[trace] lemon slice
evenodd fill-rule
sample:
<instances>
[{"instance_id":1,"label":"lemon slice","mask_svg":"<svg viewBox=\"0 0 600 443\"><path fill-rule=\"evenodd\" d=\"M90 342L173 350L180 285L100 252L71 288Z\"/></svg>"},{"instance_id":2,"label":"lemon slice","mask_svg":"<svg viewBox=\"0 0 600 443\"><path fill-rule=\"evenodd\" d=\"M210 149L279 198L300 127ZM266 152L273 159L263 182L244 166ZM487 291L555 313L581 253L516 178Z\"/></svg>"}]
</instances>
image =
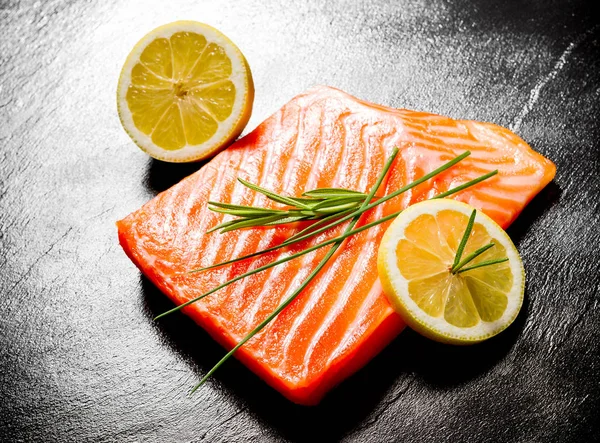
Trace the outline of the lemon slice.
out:
<instances>
[{"instance_id":1,"label":"lemon slice","mask_svg":"<svg viewBox=\"0 0 600 443\"><path fill-rule=\"evenodd\" d=\"M517 315L523 303L525 275L523 265L518 252L508 235L489 217L477 210L472 230L461 258L490 243L494 245L463 267L463 272L451 272L456 253L468 223L473 208L463 203L447 199L425 201L411 206L397 217L387 230L381 242L378 254L378 270L384 291L394 308L411 328L434 340L456 344L466 344L479 342L497 334L509 326ZM506 262L474 268L478 263L507 258Z\"/></svg>"},{"instance_id":2,"label":"lemon slice","mask_svg":"<svg viewBox=\"0 0 600 443\"><path fill-rule=\"evenodd\" d=\"M118 111L123 127L138 146L152 157L168 162L184 162L200 160L209 156L224 147L239 135L249 120L252 109L254 90L250 69L241 51L222 33L208 25L191 21L178 21L155 29L143 37L135 46L127 58L120 76L117 93Z\"/></svg>"}]
</instances>

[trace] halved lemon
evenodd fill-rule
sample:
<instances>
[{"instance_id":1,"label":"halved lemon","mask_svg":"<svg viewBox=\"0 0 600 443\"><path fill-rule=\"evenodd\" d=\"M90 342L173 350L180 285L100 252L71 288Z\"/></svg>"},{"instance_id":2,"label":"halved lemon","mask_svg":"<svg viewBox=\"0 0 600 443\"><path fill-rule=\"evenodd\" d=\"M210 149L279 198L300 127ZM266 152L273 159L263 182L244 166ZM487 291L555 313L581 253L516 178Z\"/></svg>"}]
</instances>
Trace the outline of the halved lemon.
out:
<instances>
[{"instance_id":1,"label":"halved lemon","mask_svg":"<svg viewBox=\"0 0 600 443\"><path fill-rule=\"evenodd\" d=\"M397 217L387 230L381 242L378 254L378 270L384 291L394 308L411 328L434 340L456 344L467 344L479 342L497 334L509 326L517 315L523 303L525 275L523 265L518 252L508 235L491 218L478 211L462 257L467 257L471 253L490 243L494 245L463 268L464 272L451 272L456 253L468 223L473 208L463 203L447 199L425 201L411 206ZM508 257L508 261L487 266L474 267L478 264Z\"/></svg>"},{"instance_id":2,"label":"halved lemon","mask_svg":"<svg viewBox=\"0 0 600 443\"><path fill-rule=\"evenodd\" d=\"M186 162L204 159L224 147L239 135L247 123L251 114L254 95L253 81L248 63L236 45L219 31L208 25L192 21L178 21L157 28L145 35L135 46L127 58L120 76L117 93L118 112L123 126L129 135L140 148L156 159L172 162Z\"/></svg>"}]
</instances>

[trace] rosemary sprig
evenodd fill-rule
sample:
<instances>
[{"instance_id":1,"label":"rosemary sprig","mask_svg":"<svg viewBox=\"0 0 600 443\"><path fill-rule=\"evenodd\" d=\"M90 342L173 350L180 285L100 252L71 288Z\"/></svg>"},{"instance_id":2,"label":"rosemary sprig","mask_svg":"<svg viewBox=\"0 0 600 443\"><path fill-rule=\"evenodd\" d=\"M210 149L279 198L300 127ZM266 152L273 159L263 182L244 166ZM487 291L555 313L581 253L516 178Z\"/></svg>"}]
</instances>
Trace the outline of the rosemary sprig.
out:
<instances>
[{"instance_id":1,"label":"rosemary sprig","mask_svg":"<svg viewBox=\"0 0 600 443\"><path fill-rule=\"evenodd\" d=\"M242 346L264 328L268 324L297 297L327 263L341 245L344 240L338 240L331 248L311 273L307 277L297 289L264 320L248 334L218 362L200 381L191 391L190 394L194 392L227 360ZM395 148L383 169L375 184L361 205L361 208L365 207L375 194L380 186L399 151ZM347 234L354 228L361 215L355 215L348 225L344 233Z\"/></svg>"},{"instance_id":2,"label":"rosemary sprig","mask_svg":"<svg viewBox=\"0 0 600 443\"><path fill-rule=\"evenodd\" d=\"M497 259L484 261L472 266L465 268L463 267L479 256L494 246L496 245L492 242L479 248L461 260L465 248L472 231L476 215L476 209L474 209L471 214L457 250L453 264L450 270L452 274L460 273L485 266L488 266L508 261L508 258Z\"/></svg>"},{"instance_id":3,"label":"rosemary sprig","mask_svg":"<svg viewBox=\"0 0 600 443\"><path fill-rule=\"evenodd\" d=\"M219 230L223 233L238 229L262 226L270 226L316 220L333 220L341 214L345 215L358 209L367 198L366 194L350 190L331 188L323 188L305 192L303 197L287 197L273 192L248 182L242 179L237 179L240 183L249 188L266 196L276 202L287 206L282 209L260 208L248 206L209 201L209 209L215 212L236 216L237 218L220 224L210 229L208 233Z\"/></svg>"},{"instance_id":4,"label":"rosemary sprig","mask_svg":"<svg viewBox=\"0 0 600 443\"><path fill-rule=\"evenodd\" d=\"M304 198L282 196L238 177L238 181L247 187L266 196L273 201L289 206L284 209L257 208L248 206L208 201L209 207L212 211L239 217L222 223L210 229L207 233L219 230L223 233L238 229L262 226L270 226L309 221L320 220L287 240L293 240L312 230L318 231L312 235L316 235L344 221L351 219L364 201L366 201L367 195L358 191L336 188L321 188L309 191L303 193ZM411 183L409 189L437 175L460 161L471 153L467 151L429 174ZM403 188L381 199L376 200L367 210L408 190ZM485 176L480 177L482 181L496 174L497 170ZM436 197L441 198L451 195L448 191ZM454 192L467 188L470 184L464 184ZM333 222L326 224L323 220L330 218ZM316 226L325 226L321 229L316 230ZM288 246L286 242L278 247ZM334 221L338 216L343 218Z\"/></svg>"}]
</instances>

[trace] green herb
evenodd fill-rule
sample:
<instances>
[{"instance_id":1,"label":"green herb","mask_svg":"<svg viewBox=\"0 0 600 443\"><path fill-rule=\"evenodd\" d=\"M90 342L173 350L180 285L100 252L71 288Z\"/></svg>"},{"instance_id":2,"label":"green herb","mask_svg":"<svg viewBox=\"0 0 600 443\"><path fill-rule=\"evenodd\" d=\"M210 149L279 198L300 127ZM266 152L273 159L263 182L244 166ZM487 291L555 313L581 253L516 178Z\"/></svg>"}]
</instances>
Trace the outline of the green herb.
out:
<instances>
[{"instance_id":1,"label":"green herb","mask_svg":"<svg viewBox=\"0 0 600 443\"><path fill-rule=\"evenodd\" d=\"M354 211L359 208L366 199L368 195L358 192L341 189L327 188L317 189L304 193L305 198L285 197L238 178L238 181L247 187L266 196L277 203L288 205L283 209L256 208L247 206L214 202L208 202L211 211L232 215L239 218L218 225L207 232L218 230L222 233L238 229L262 226L271 226L305 221L326 220L331 220Z\"/></svg>"},{"instance_id":2,"label":"green herb","mask_svg":"<svg viewBox=\"0 0 600 443\"><path fill-rule=\"evenodd\" d=\"M264 320L248 334L232 349L209 371L191 391L193 393L227 360L242 346L264 328L268 324L299 295L302 291L320 271L334 254L344 240L339 240L334 243L332 247L314 269L294 292L281 304ZM395 148L392 153L371 191L361 205L361 208L365 207L375 194L392 164L399 151ZM348 234L359 220L360 214L353 217L345 230L345 234Z\"/></svg>"},{"instance_id":3,"label":"green herb","mask_svg":"<svg viewBox=\"0 0 600 443\"><path fill-rule=\"evenodd\" d=\"M226 232L231 230L256 226L269 226L308 220L315 220L313 224L288 239L279 245L238 258L207 267L193 270L188 272L199 272L237 262L285 247L307 239L326 231L346 221L351 220L343 234L238 276L193 299L155 317L156 320L177 311L241 279L294 259L328 245L334 245L298 288L273 312L247 335L212 368L192 390L192 393L200 386L230 357L242 346L259 332L296 298L325 265L346 238L393 219L399 215L402 210L354 229L354 227L363 213L405 192L443 172L470 155L469 150L428 174L404 187L371 202L398 153L396 147L387 161L375 185L369 194L344 189L324 188L305 192L302 198L282 196L242 180L241 183L277 202L292 207L284 209L272 209L258 208L214 202L210 202L211 210L241 217L212 228ZM443 198L477 184L497 174L496 170L432 198ZM466 268L459 272L470 270Z\"/></svg>"},{"instance_id":4,"label":"green herb","mask_svg":"<svg viewBox=\"0 0 600 443\"><path fill-rule=\"evenodd\" d=\"M471 214L468 221L467 226L465 230L462 238L457 250L451 271L454 272L461 259L463 252L473 227L476 214L476 210L474 209Z\"/></svg>"},{"instance_id":5,"label":"green herb","mask_svg":"<svg viewBox=\"0 0 600 443\"><path fill-rule=\"evenodd\" d=\"M263 250L220 263L190 271L191 272L200 272L231 264L283 248L307 239L324 232L357 215L359 215L409 190L443 172L468 156L471 152L467 151L444 165L419 179L381 198L359 210L344 214L337 214L341 217L321 226L317 229L315 227L326 220L324 219L296 234L280 244ZM432 199L443 198L454 194L467 188L475 185L497 174L498 170L495 170L432 198Z\"/></svg>"},{"instance_id":6,"label":"green herb","mask_svg":"<svg viewBox=\"0 0 600 443\"><path fill-rule=\"evenodd\" d=\"M509 261L509 259L507 258L501 258L503 259L499 259L484 261L470 267L465 268L458 271L458 273L467 272L465 271L470 271L470 270L482 267L501 263Z\"/></svg>"},{"instance_id":7,"label":"green herb","mask_svg":"<svg viewBox=\"0 0 600 443\"><path fill-rule=\"evenodd\" d=\"M476 210L474 209L470 216L462 238L457 250L453 264L450 270L452 274L460 273L481 267L502 263L508 261L508 258L484 261L472 266L463 269L463 267L495 245L494 243L490 243L479 248L461 260L465 248L472 231L476 215Z\"/></svg>"}]
</instances>

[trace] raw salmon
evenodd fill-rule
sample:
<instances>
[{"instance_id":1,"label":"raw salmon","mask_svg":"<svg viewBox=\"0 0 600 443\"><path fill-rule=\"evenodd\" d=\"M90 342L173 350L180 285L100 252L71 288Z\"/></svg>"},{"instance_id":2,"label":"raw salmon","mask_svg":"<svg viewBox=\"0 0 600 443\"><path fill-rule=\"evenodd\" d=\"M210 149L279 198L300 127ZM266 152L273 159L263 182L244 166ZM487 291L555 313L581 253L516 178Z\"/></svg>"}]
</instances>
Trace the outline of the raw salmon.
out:
<instances>
[{"instance_id":1,"label":"raw salmon","mask_svg":"<svg viewBox=\"0 0 600 443\"><path fill-rule=\"evenodd\" d=\"M401 150L378 195L389 193L435 169L468 149L473 155L437 177L365 214L360 225L442 192L498 168L500 174L454 197L490 214L502 227L507 227L538 192L553 179L556 167L509 130L492 124L453 119L427 113L394 109L367 103L329 87L316 87L296 97L248 134L190 176L117 223L121 245L137 267L177 305L192 299L233 277L341 233L343 226L284 250L203 273L188 274L189 270L221 262L278 244L300 228L283 227L250 229L222 234L205 232L224 220L224 216L207 210L207 200L276 208L275 203L235 181L239 177L284 195L299 196L306 190L323 187L340 187L368 193L394 146ZM377 248L387 224L383 224L350 238L298 298L235 355L265 381L295 403L315 405L327 391L367 363L405 327L382 293L376 266ZM230 349L293 292L329 249L324 248L240 281L182 310L210 333L223 346Z\"/></svg>"}]
</instances>

